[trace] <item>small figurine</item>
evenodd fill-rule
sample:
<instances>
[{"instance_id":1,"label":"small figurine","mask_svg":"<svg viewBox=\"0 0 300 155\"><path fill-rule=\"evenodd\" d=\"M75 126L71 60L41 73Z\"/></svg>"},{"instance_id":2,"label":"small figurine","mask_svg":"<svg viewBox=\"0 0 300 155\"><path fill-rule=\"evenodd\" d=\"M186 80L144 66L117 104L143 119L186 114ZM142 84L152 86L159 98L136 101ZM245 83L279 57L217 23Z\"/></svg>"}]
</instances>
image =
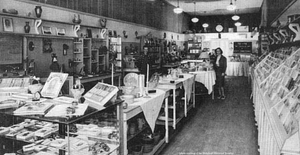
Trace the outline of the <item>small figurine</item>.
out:
<instances>
[{"instance_id":1,"label":"small figurine","mask_svg":"<svg viewBox=\"0 0 300 155\"><path fill-rule=\"evenodd\" d=\"M33 79L32 84L28 86L29 91L33 94L32 101L39 101L41 97L40 91L42 90L43 86L40 82L40 78L36 78L34 75Z\"/></svg>"},{"instance_id":2,"label":"small figurine","mask_svg":"<svg viewBox=\"0 0 300 155\"><path fill-rule=\"evenodd\" d=\"M71 91L75 100L77 101L74 101L78 103L82 103L84 102L84 98L82 97L82 93L83 94L85 90L82 84L81 83L80 78L77 78L75 81L75 83L73 87L73 89L71 89Z\"/></svg>"},{"instance_id":3,"label":"small figurine","mask_svg":"<svg viewBox=\"0 0 300 155\"><path fill-rule=\"evenodd\" d=\"M58 62L57 57L55 53L53 53L52 56L52 64L50 66L50 70L53 72L60 72L61 68L60 70L60 66Z\"/></svg>"}]
</instances>

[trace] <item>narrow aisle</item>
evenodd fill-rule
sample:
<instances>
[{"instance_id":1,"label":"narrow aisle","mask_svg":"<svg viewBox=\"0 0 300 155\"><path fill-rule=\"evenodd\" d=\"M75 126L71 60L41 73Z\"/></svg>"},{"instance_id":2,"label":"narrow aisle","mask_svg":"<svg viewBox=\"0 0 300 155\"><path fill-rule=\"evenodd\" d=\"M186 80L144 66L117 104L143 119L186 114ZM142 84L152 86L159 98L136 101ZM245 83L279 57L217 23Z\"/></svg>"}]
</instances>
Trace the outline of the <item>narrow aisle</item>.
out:
<instances>
[{"instance_id":1,"label":"narrow aisle","mask_svg":"<svg viewBox=\"0 0 300 155\"><path fill-rule=\"evenodd\" d=\"M225 90L226 98L225 100L211 99L210 96L204 97L196 97L197 109L194 116L187 122L181 130L171 141L167 147L163 150L162 155L200 155L211 154L215 155L220 154L247 155L258 155L257 136L257 130L255 124L254 117L253 104L249 97L251 92L251 89L246 77L230 77L226 79Z\"/></svg>"}]
</instances>

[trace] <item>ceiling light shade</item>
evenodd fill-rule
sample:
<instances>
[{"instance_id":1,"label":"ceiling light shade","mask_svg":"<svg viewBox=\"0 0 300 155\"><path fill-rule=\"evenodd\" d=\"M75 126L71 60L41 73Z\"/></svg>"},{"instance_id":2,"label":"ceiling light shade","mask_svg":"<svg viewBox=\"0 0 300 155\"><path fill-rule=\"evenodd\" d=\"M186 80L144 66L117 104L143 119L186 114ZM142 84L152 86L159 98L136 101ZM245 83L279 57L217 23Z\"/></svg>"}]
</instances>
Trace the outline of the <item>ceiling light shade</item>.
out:
<instances>
[{"instance_id":1,"label":"ceiling light shade","mask_svg":"<svg viewBox=\"0 0 300 155\"><path fill-rule=\"evenodd\" d=\"M178 6L177 7L173 9L174 13L179 14L183 12L183 9Z\"/></svg>"},{"instance_id":2,"label":"ceiling light shade","mask_svg":"<svg viewBox=\"0 0 300 155\"><path fill-rule=\"evenodd\" d=\"M194 23L196 23L200 20L196 17L195 17L190 20ZM196 2L194 0L194 16L196 13Z\"/></svg>"},{"instance_id":3,"label":"ceiling light shade","mask_svg":"<svg viewBox=\"0 0 300 155\"><path fill-rule=\"evenodd\" d=\"M240 22L236 22L235 25L236 26L238 27L242 25L241 24Z\"/></svg>"},{"instance_id":4,"label":"ceiling light shade","mask_svg":"<svg viewBox=\"0 0 300 155\"><path fill-rule=\"evenodd\" d=\"M195 17L190 20L194 23L196 23L200 20L196 17Z\"/></svg>"},{"instance_id":5,"label":"ceiling light shade","mask_svg":"<svg viewBox=\"0 0 300 155\"><path fill-rule=\"evenodd\" d=\"M210 25L207 23L203 23L202 26L204 28L206 28Z\"/></svg>"},{"instance_id":6,"label":"ceiling light shade","mask_svg":"<svg viewBox=\"0 0 300 155\"><path fill-rule=\"evenodd\" d=\"M236 15L234 15L233 17L232 15L232 20L236 21L240 19L240 16Z\"/></svg>"}]
</instances>

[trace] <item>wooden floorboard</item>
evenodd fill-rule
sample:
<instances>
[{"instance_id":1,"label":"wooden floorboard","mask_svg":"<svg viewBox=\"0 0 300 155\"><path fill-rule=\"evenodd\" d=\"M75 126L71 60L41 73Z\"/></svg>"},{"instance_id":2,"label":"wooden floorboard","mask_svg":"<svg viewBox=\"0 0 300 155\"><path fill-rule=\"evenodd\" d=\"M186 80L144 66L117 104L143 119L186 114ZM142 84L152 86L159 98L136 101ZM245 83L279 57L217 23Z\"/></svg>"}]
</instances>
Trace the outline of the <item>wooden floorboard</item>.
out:
<instances>
[{"instance_id":1,"label":"wooden floorboard","mask_svg":"<svg viewBox=\"0 0 300 155\"><path fill-rule=\"evenodd\" d=\"M226 100L217 100L219 99L212 100L210 96L197 96L196 101L196 113L184 126L181 130L162 151L160 155L196 155L215 154L213 155L222 154L247 155L258 155L257 136L257 130L255 124L252 100L250 100L250 85L248 82L246 77L228 77L226 80L226 85L225 89L226 93Z\"/></svg>"}]
</instances>

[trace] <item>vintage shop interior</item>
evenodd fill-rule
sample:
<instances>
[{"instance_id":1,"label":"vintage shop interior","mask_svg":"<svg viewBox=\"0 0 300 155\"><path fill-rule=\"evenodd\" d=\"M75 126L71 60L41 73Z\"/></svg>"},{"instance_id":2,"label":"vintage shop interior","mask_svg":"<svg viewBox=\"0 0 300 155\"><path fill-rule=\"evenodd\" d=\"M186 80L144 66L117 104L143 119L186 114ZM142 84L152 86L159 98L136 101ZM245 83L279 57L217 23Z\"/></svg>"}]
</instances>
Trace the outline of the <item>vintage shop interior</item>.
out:
<instances>
[{"instance_id":1,"label":"vintage shop interior","mask_svg":"<svg viewBox=\"0 0 300 155\"><path fill-rule=\"evenodd\" d=\"M197 0L192 1L186 0L0 0L0 97L0 154L9 155L151 155L199 154L300 155L299 119L300 115L300 21L300 0L250 0L221 0L217 1ZM220 61L216 54L217 48L221 48L226 59L225 84L225 95L220 96L216 83L219 75L215 67Z\"/></svg>"}]
</instances>

